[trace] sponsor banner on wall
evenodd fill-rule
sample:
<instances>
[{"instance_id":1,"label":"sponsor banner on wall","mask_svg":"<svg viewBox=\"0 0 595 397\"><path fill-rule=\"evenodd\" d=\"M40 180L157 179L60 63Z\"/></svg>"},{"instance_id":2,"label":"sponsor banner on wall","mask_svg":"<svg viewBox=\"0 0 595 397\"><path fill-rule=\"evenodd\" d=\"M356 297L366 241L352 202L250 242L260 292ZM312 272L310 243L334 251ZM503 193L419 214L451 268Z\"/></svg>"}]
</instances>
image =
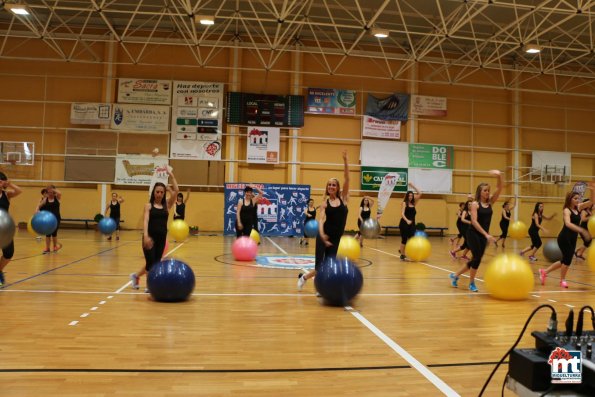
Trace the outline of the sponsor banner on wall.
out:
<instances>
[{"instance_id":1,"label":"sponsor banner on wall","mask_svg":"<svg viewBox=\"0 0 595 397\"><path fill-rule=\"evenodd\" d=\"M115 179L114 184L129 185L145 185L150 186L157 169L166 170L168 166L168 158L165 156L159 156L153 157L149 156L124 154L116 156ZM164 171L166 176L168 172Z\"/></svg>"},{"instance_id":2,"label":"sponsor banner on wall","mask_svg":"<svg viewBox=\"0 0 595 397\"><path fill-rule=\"evenodd\" d=\"M303 226L311 187L307 185L281 184L249 184L255 186L264 191L264 200L257 206L258 232L265 236L303 236ZM236 231L235 227L237 214L237 204L244 196L244 188L248 185L245 183L226 183L224 191L224 235L235 235Z\"/></svg>"},{"instance_id":3,"label":"sponsor banner on wall","mask_svg":"<svg viewBox=\"0 0 595 397\"><path fill-rule=\"evenodd\" d=\"M395 120L406 121L408 118L408 109L410 96L407 94L396 93L388 97L381 99L375 97L369 94L367 101L365 114L384 120Z\"/></svg>"},{"instance_id":4,"label":"sponsor banner on wall","mask_svg":"<svg viewBox=\"0 0 595 397\"><path fill-rule=\"evenodd\" d=\"M393 192L406 192L408 184L408 168L394 168L372 167L362 167L361 172L361 190L368 191L379 191L385 177L390 173L395 179L393 183L390 184L394 186Z\"/></svg>"},{"instance_id":5,"label":"sponsor banner on wall","mask_svg":"<svg viewBox=\"0 0 595 397\"><path fill-rule=\"evenodd\" d=\"M272 127L261 127L259 128L248 128L247 147L247 163L279 164L280 130L281 129Z\"/></svg>"},{"instance_id":6,"label":"sponsor banner on wall","mask_svg":"<svg viewBox=\"0 0 595 397\"><path fill-rule=\"evenodd\" d=\"M220 83L189 81L173 81L173 106L171 126L171 158L206 160L221 160L221 153L223 109L223 99L224 85Z\"/></svg>"},{"instance_id":7,"label":"sponsor banner on wall","mask_svg":"<svg viewBox=\"0 0 595 397\"><path fill-rule=\"evenodd\" d=\"M409 167L423 168L453 169L454 150L453 146L426 144L413 144L409 144Z\"/></svg>"},{"instance_id":8,"label":"sponsor banner on wall","mask_svg":"<svg viewBox=\"0 0 595 397\"><path fill-rule=\"evenodd\" d=\"M447 97L438 97L415 95L411 95L411 113L416 115L437 116L441 116L443 117L447 115Z\"/></svg>"},{"instance_id":9,"label":"sponsor banner on wall","mask_svg":"<svg viewBox=\"0 0 595 397\"><path fill-rule=\"evenodd\" d=\"M170 80L138 79L130 78L120 78L118 81L118 103L125 103L153 104L157 105L171 105L172 83Z\"/></svg>"},{"instance_id":10,"label":"sponsor banner on wall","mask_svg":"<svg viewBox=\"0 0 595 397\"><path fill-rule=\"evenodd\" d=\"M393 120L382 120L372 116L364 115L362 119L362 133L363 137L385 138L390 139L400 140L401 121Z\"/></svg>"},{"instance_id":11,"label":"sponsor banner on wall","mask_svg":"<svg viewBox=\"0 0 595 397\"><path fill-rule=\"evenodd\" d=\"M169 126L170 110L169 106L153 105L121 104L114 104L114 109L111 124L111 129L134 131L144 131L153 132L162 131L166 132L169 131Z\"/></svg>"},{"instance_id":12,"label":"sponsor banner on wall","mask_svg":"<svg viewBox=\"0 0 595 397\"><path fill-rule=\"evenodd\" d=\"M308 88L307 103L307 108L306 113L343 115L355 115L356 107L356 90L345 90L321 88Z\"/></svg>"},{"instance_id":13,"label":"sponsor banner on wall","mask_svg":"<svg viewBox=\"0 0 595 397\"><path fill-rule=\"evenodd\" d=\"M101 125L110 125L111 111L112 105L108 103L72 103L71 105L70 120L71 124Z\"/></svg>"}]
</instances>

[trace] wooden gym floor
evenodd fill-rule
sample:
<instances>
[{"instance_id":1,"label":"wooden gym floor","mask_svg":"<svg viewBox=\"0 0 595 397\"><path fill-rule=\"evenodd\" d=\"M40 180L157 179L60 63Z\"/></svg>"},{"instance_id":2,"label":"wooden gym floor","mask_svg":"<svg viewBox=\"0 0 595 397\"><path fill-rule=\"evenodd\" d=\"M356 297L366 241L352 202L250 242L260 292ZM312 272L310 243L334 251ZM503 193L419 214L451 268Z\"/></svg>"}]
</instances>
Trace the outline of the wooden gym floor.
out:
<instances>
[{"instance_id":1,"label":"wooden gym floor","mask_svg":"<svg viewBox=\"0 0 595 397\"><path fill-rule=\"evenodd\" d=\"M569 290L561 290L557 282L558 274L553 274L544 288L537 283L529 300L518 302L497 301L486 294L483 281L478 281L479 293L469 293L467 279L461 279L459 290L451 287L447 275L460 265L448 256L448 238L430 238L434 252L426 263L401 262L397 256L399 236L366 241L363 256L365 287L350 308L322 306L315 297L312 280L301 293L295 289L298 271L235 265L229 254L233 238L218 236L190 237L184 244L169 243L174 256L189 263L197 276L197 286L189 302L170 304L153 302L145 292L130 289L128 275L143 265L139 232L123 231L121 240L109 242L94 231L60 230L63 249L56 254L42 255L43 244L22 231L17 233L15 259L6 269L7 286L0 291L0 393L1 397L28 396L430 396L447 395L476 396L497 361L515 341L531 311L540 304L551 304L558 310L561 328L570 307L579 308L594 301L595 277L582 262L574 263L569 274ZM300 247L296 238L263 238L259 254L313 254L314 246ZM544 310L534 318L520 346L533 347L531 330L545 330L550 311ZM508 366L504 364L493 379L485 395L498 396ZM518 252L521 247L509 240L506 250ZM534 271L546 264L539 250L540 261L532 265ZM497 251L493 246L485 252L488 261Z\"/></svg>"}]
</instances>

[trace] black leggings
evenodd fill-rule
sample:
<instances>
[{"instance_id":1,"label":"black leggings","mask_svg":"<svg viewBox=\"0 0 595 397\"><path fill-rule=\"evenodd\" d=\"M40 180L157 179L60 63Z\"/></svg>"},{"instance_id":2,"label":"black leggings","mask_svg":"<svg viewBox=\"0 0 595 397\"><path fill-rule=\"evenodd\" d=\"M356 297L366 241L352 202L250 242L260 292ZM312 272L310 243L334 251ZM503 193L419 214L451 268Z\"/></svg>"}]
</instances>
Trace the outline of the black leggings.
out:
<instances>
[{"instance_id":1,"label":"black leggings","mask_svg":"<svg viewBox=\"0 0 595 397\"><path fill-rule=\"evenodd\" d=\"M404 246L405 245L409 239L413 237L415 233L415 222L413 222L409 225L402 219L400 223L399 224L399 228L401 236L401 242Z\"/></svg>"},{"instance_id":2,"label":"black leggings","mask_svg":"<svg viewBox=\"0 0 595 397\"><path fill-rule=\"evenodd\" d=\"M60 226L60 220L58 220L56 229L55 229L53 233L45 235L47 236L45 237L57 237L59 228Z\"/></svg>"},{"instance_id":3,"label":"black leggings","mask_svg":"<svg viewBox=\"0 0 595 397\"><path fill-rule=\"evenodd\" d=\"M145 249L143 246L143 251L145 258L145 268L148 273L155 263L159 262L163 255L165 247L166 241L166 235L157 235L155 236L150 236L153 241L153 247L150 249Z\"/></svg>"},{"instance_id":4,"label":"black leggings","mask_svg":"<svg viewBox=\"0 0 595 397\"><path fill-rule=\"evenodd\" d=\"M8 245L2 249L2 257L4 257L6 259L12 259L12 258L14 254L14 241L11 241L9 245Z\"/></svg>"},{"instance_id":5,"label":"black leggings","mask_svg":"<svg viewBox=\"0 0 595 397\"><path fill-rule=\"evenodd\" d=\"M328 247L325 245L322 239L319 233L316 237L315 263L315 269L317 272L324 261L327 257L336 256L341 236L335 237L329 235L329 240L332 244L332 246Z\"/></svg>"},{"instance_id":6,"label":"black leggings","mask_svg":"<svg viewBox=\"0 0 595 397\"><path fill-rule=\"evenodd\" d=\"M248 222L242 222L243 226L243 229L241 230L238 229L238 226L236 221L236 235L238 238L243 236L247 236L249 237L253 228L253 227L252 223Z\"/></svg>"},{"instance_id":7,"label":"black leggings","mask_svg":"<svg viewBox=\"0 0 595 397\"><path fill-rule=\"evenodd\" d=\"M542 245L542 241L539 235L539 234L538 230L531 230L530 228L529 233L531 240L531 248L539 249Z\"/></svg>"},{"instance_id":8,"label":"black leggings","mask_svg":"<svg viewBox=\"0 0 595 397\"><path fill-rule=\"evenodd\" d=\"M487 239L482 235L476 232L474 228L470 227L466 235L466 243L468 247L472 253L472 258L467 264L468 268L478 269L485 251L487 244Z\"/></svg>"}]
</instances>

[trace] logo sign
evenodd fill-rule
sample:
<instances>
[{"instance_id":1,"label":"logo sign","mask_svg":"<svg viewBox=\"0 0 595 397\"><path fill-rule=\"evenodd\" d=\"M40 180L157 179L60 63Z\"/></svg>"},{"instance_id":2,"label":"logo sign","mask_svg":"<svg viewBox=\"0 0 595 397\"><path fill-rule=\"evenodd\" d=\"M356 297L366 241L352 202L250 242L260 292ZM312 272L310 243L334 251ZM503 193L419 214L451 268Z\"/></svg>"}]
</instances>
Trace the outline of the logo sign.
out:
<instances>
[{"instance_id":1,"label":"logo sign","mask_svg":"<svg viewBox=\"0 0 595 397\"><path fill-rule=\"evenodd\" d=\"M395 179L390 181L394 187L392 191L397 192L406 192L408 184L408 172L406 168L393 168L371 167L362 167L361 176L361 189L368 191L378 191L388 173L392 173L391 176Z\"/></svg>"},{"instance_id":2,"label":"logo sign","mask_svg":"<svg viewBox=\"0 0 595 397\"><path fill-rule=\"evenodd\" d=\"M256 264L262 267L288 269L309 270L314 269L315 261L315 257L312 255L300 255L296 256L278 255L266 255L260 255L256 257Z\"/></svg>"},{"instance_id":3,"label":"logo sign","mask_svg":"<svg viewBox=\"0 0 595 397\"><path fill-rule=\"evenodd\" d=\"M448 146L427 144L409 144L409 167L416 168L426 168L449 169L453 169L453 158L454 150L452 146Z\"/></svg>"},{"instance_id":4,"label":"logo sign","mask_svg":"<svg viewBox=\"0 0 595 397\"><path fill-rule=\"evenodd\" d=\"M581 351L568 351L559 347L552 351L547 362L551 365L551 383L555 384L570 383L582 383L582 362Z\"/></svg>"},{"instance_id":5,"label":"logo sign","mask_svg":"<svg viewBox=\"0 0 595 397\"><path fill-rule=\"evenodd\" d=\"M342 115L355 115L356 111L356 100L357 94L355 90L344 90L321 88L308 88L307 104L307 113L329 114Z\"/></svg>"}]
</instances>

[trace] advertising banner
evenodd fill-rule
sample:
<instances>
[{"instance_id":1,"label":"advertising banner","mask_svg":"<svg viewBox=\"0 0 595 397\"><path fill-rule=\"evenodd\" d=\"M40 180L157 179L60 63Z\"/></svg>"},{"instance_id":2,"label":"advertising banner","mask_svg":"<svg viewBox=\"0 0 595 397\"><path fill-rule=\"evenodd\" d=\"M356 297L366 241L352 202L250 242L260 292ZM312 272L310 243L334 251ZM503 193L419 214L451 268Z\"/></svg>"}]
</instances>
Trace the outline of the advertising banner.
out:
<instances>
[{"instance_id":1,"label":"advertising banner","mask_svg":"<svg viewBox=\"0 0 595 397\"><path fill-rule=\"evenodd\" d=\"M265 236L303 236L303 226L311 189L310 185L276 184L249 184L263 190L265 201L257 206L258 226L258 232ZM236 231L235 227L236 221L237 205L240 199L243 199L246 183L226 183L224 191L224 235L235 235Z\"/></svg>"},{"instance_id":2,"label":"advertising banner","mask_svg":"<svg viewBox=\"0 0 595 397\"><path fill-rule=\"evenodd\" d=\"M70 122L72 124L99 125L110 125L111 109L112 105L108 103L71 103Z\"/></svg>"},{"instance_id":3,"label":"advertising banner","mask_svg":"<svg viewBox=\"0 0 595 397\"><path fill-rule=\"evenodd\" d=\"M409 144L409 167L422 168L453 169L454 157L454 148L451 146L427 144L413 144Z\"/></svg>"},{"instance_id":4,"label":"advertising banner","mask_svg":"<svg viewBox=\"0 0 595 397\"><path fill-rule=\"evenodd\" d=\"M126 154L116 156L115 179L114 184L127 185L145 185L150 186L152 182L158 181L159 179L155 172L158 168L164 170L168 167L168 158L164 156L150 157L152 156L134 155ZM165 171L165 180L167 180L167 172Z\"/></svg>"},{"instance_id":5,"label":"advertising banner","mask_svg":"<svg viewBox=\"0 0 595 397\"><path fill-rule=\"evenodd\" d=\"M308 88L307 103L307 108L306 113L344 115L355 115L356 111L356 90L344 90L321 88Z\"/></svg>"},{"instance_id":6,"label":"advertising banner","mask_svg":"<svg viewBox=\"0 0 595 397\"><path fill-rule=\"evenodd\" d=\"M445 117L447 114L447 97L438 97L415 95L411 95L411 113L416 115L435 116L440 116Z\"/></svg>"},{"instance_id":7,"label":"advertising banner","mask_svg":"<svg viewBox=\"0 0 595 397\"><path fill-rule=\"evenodd\" d=\"M172 84L170 80L137 79L131 78L122 78L118 80L118 97L117 101L120 103L135 103L144 104L167 105L171 105L171 98L172 92L171 88Z\"/></svg>"},{"instance_id":8,"label":"advertising banner","mask_svg":"<svg viewBox=\"0 0 595 397\"><path fill-rule=\"evenodd\" d=\"M395 120L406 121L408 118L408 109L410 96L407 94L402 94L396 93L388 97L381 99L375 97L369 94L367 101L365 114L384 120Z\"/></svg>"},{"instance_id":9,"label":"advertising banner","mask_svg":"<svg viewBox=\"0 0 595 397\"><path fill-rule=\"evenodd\" d=\"M393 120L384 120L376 118L372 116L364 115L362 119L362 133L363 137L385 138L390 139L400 140L401 121Z\"/></svg>"},{"instance_id":10,"label":"advertising banner","mask_svg":"<svg viewBox=\"0 0 595 397\"><path fill-rule=\"evenodd\" d=\"M153 105L119 104L114 104L114 110L110 128L118 130L137 131L160 132L158 131L168 132L169 128L170 110L169 106Z\"/></svg>"},{"instance_id":11,"label":"advertising banner","mask_svg":"<svg viewBox=\"0 0 595 397\"><path fill-rule=\"evenodd\" d=\"M361 190L368 191L379 191L380 188L386 176L390 173L392 179L391 184L394 187L392 191L397 192L406 192L408 184L408 172L407 168L394 168L372 167L362 167L361 174Z\"/></svg>"},{"instance_id":12,"label":"advertising banner","mask_svg":"<svg viewBox=\"0 0 595 397\"><path fill-rule=\"evenodd\" d=\"M246 158L248 163L279 164L279 158L280 134L280 128L268 127L270 128L263 127L259 128L248 128L247 147L247 156Z\"/></svg>"}]
</instances>

